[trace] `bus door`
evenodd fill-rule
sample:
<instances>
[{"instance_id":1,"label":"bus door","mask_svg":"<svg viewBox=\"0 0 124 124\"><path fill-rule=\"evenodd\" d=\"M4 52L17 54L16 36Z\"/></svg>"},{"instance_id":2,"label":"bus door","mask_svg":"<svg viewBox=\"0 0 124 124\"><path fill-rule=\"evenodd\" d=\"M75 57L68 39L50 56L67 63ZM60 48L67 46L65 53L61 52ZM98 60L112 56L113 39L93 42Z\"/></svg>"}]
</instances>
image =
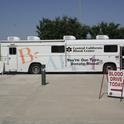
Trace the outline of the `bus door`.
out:
<instances>
[{"instance_id":1,"label":"bus door","mask_svg":"<svg viewBox=\"0 0 124 124\"><path fill-rule=\"evenodd\" d=\"M124 47L120 47L120 68L123 69L124 69Z\"/></svg>"},{"instance_id":2,"label":"bus door","mask_svg":"<svg viewBox=\"0 0 124 124\"><path fill-rule=\"evenodd\" d=\"M14 46L9 46L8 60L8 70L11 72L17 71L17 48Z\"/></svg>"}]
</instances>

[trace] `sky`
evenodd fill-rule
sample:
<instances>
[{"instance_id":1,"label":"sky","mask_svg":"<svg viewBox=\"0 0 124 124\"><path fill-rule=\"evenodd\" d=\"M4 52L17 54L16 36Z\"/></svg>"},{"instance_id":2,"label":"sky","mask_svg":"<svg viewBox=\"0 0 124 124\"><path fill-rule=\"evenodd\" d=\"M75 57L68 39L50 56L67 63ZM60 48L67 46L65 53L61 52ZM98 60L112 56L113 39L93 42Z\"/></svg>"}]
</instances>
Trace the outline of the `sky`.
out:
<instances>
[{"instance_id":1,"label":"sky","mask_svg":"<svg viewBox=\"0 0 124 124\"><path fill-rule=\"evenodd\" d=\"M57 17L69 16L70 17L77 17L79 21L83 24L90 25L95 25L103 21L106 22L112 22L120 24L122 26L124 26L124 0L0 0L0 39L3 40L7 39L8 36L15 36L22 37L20 38L25 40L26 36L37 35L36 32L36 25L40 24L39 23L39 20L42 20L42 18L46 18L53 19Z\"/></svg>"}]
</instances>

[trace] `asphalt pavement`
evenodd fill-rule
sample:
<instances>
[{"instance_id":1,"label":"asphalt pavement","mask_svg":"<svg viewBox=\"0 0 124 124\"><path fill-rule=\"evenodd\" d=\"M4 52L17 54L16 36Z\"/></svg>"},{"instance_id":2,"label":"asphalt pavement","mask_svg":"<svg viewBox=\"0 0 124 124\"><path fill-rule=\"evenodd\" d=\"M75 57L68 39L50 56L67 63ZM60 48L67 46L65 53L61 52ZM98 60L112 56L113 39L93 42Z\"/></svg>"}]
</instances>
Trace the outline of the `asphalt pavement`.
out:
<instances>
[{"instance_id":1,"label":"asphalt pavement","mask_svg":"<svg viewBox=\"0 0 124 124\"><path fill-rule=\"evenodd\" d=\"M41 75L21 74L9 75L0 75L0 124L124 124L124 103L123 99L120 103L120 99L108 97L107 94L107 83L105 79L102 91L104 93L103 97L99 100L99 92L102 79L102 74L47 74L47 85L43 86L41 84Z\"/></svg>"}]
</instances>

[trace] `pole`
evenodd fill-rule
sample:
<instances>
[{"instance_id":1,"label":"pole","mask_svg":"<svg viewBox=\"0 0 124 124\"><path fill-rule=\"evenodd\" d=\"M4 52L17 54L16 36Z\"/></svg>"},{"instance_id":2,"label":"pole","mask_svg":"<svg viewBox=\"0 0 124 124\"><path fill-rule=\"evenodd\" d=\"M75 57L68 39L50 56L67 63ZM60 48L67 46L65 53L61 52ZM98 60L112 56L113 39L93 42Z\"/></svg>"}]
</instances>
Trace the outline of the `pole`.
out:
<instances>
[{"instance_id":1,"label":"pole","mask_svg":"<svg viewBox=\"0 0 124 124\"><path fill-rule=\"evenodd\" d=\"M45 65L42 65L41 70L41 83L42 85L46 85L46 74Z\"/></svg>"},{"instance_id":2,"label":"pole","mask_svg":"<svg viewBox=\"0 0 124 124\"><path fill-rule=\"evenodd\" d=\"M123 98L124 86L124 81L123 79L122 88L120 100L121 102Z\"/></svg>"}]
</instances>

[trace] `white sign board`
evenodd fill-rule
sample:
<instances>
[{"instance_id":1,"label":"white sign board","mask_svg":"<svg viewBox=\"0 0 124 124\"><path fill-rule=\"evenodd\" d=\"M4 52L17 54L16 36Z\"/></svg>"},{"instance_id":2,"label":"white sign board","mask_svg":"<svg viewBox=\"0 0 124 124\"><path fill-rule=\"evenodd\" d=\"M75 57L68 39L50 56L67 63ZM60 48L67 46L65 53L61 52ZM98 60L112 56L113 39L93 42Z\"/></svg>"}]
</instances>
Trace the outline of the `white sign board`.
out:
<instances>
[{"instance_id":1,"label":"white sign board","mask_svg":"<svg viewBox=\"0 0 124 124\"><path fill-rule=\"evenodd\" d=\"M123 93L124 87L124 82L123 84L124 80L123 82L124 78L124 72L122 71L117 71L109 70L108 73L108 96L119 97L124 97L124 91Z\"/></svg>"}]
</instances>

